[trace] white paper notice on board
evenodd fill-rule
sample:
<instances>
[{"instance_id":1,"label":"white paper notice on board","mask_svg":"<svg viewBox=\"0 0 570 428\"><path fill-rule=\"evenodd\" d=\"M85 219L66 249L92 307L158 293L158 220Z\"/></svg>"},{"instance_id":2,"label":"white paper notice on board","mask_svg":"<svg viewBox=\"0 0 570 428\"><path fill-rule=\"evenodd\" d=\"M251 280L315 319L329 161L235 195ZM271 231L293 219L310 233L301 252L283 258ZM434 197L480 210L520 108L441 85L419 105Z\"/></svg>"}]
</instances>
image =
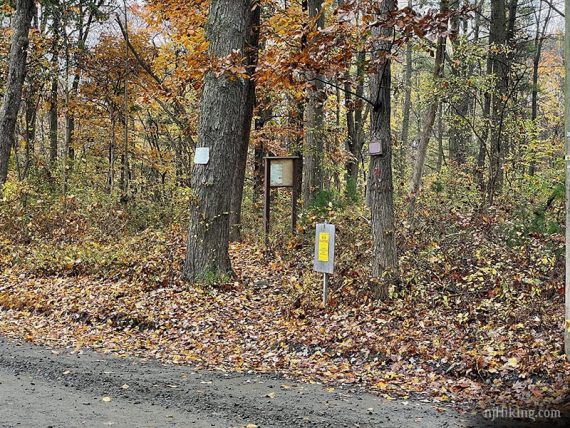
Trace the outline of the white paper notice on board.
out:
<instances>
[{"instance_id":1,"label":"white paper notice on board","mask_svg":"<svg viewBox=\"0 0 570 428\"><path fill-rule=\"evenodd\" d=\"M270 185L273 186L279 186L283 184L283 164L279 163L273 163L271 164L270 173Z\"/></svg>"},{"instance_id":2,"label":"white paper notice on board","mask_svg":"<svg viewBox=\"0 0 570 428\"><path fill-rule=\"evenodd\" d=\"M195 153L194 162L195 164L204 165L208 164L209 161L210 151L209 147L199 147L201 148L196 148Z\"/></svg>"}]
</instances>

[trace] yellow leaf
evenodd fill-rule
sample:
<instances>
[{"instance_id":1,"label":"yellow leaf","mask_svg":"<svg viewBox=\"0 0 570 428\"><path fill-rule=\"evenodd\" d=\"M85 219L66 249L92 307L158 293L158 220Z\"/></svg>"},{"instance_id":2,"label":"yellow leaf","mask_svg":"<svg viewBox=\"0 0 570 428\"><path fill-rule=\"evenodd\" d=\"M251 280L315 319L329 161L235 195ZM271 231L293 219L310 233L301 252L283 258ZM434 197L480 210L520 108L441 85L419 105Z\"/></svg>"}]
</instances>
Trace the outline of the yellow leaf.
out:
<instances>
[{"instance_id":1,"label":"yellow leaf","mask_svg":"<svg viewBox=\"0 0 570 428\"><path fill-rule=\"evenodd\" d=\"M386 390L388 384L382 381L380 381L375 385L378 389L382 390Z\"/></svg>"}]
</instances>

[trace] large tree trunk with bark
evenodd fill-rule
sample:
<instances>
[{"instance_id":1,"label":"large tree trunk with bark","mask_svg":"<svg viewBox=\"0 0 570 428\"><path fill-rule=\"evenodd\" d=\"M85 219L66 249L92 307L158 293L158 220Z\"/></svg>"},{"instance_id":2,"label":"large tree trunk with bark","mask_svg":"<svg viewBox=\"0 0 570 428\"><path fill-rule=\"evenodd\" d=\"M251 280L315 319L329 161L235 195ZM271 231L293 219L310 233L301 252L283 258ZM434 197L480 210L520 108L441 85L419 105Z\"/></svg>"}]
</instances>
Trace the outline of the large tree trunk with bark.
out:
<instances>
[{"instance_id":1,"label":"large tree trunk with bark","mask_svg":"<svg viewBox=\"0 0 570 428\"><path fill-rule=\"evenodd\" d=\"M25 78L27 53L29 42L29 32L35 8L35 4L34 0L18 0L15 15L12 22L13 36L10 50L8 75L6 80L2 107L0 111L0 186L4 184L7 178L10 153L12 148L15 143L15 130L17 119L22 97L22 89Z\"/></svg>"},{"instance_id":2,"label":"large tree trunk with bark","mask_svg":"<svg viewBox=\"0 0 570 428\"><path fill-rule=\"evenodd\" d=\"M253 77L257 63L258 53L259 37L261 10L261 5L256 5L252 11L250 30L248 36L246 43L246 59L249 78L246 82L247 88L247 96L245 108L246 112L243 124L243 140L240 146L238 160L237 164L235 168L232 192L231 210L229 219L230 223L230 241L239 241L241 238L241 217L243 194L248 153L253 115L256 97L255 90L255 84Z\"/></svg>"},{"instance_id":3,"label":"large tree trunk with bark","mask_svg":"<svg viewBox=\"0 0 570 428\"><path fill-rule=\"evenodd\" d=\"M371 114L370 135L370 142L380 144L381 154L371 156L370 162L368 182L373 245L372 277L382 281L375 286L377 297L384 298L387 293L387 286L390 282L395 283L399 280L398 263L395 239L395 228L393 194L392 158L391 115L391 61L389 57L392 47L390 42L393 32L393 28L382 28L374 27L373 36L376 40L371 59L377 70L370 76L370 92L373 105ZM395 7L394 0L377 1L380 12L379 20L390 13Z\"/></svg>"},{"instance_id":4,"label":"large tree trunk with bark","mask_svg":"<svg viewBox=\"0 0 570 428\"><path fill-rule=\"evenodd\" d=\"M231 191L240 147L244 140L244 125L247 116L248 80L225 73L219 74L211 70L206 76L200 106L200 113L197 148L209 147L209 162L205 165L194 165L191 181L191 186L194 193L192 199L187 255L183 273L185 278L192 281L202 281L233 273L228 251L230 230L229 216L231 205ZM236 51L245 52L247 40L251 30L252 0L213 0L210 6L207 28L207 38L209 42L209 55L218 58L224 58Z\"/></svg>"},{"instance_id":5,"label":"large tree trunk with bark","mask_svg":"<svg viewBox=\"0 0 570 428\"><path fill-rule=\"evenodd\" d=\"M408 213L408 217L413 217L417 198L419 193L427 155L427 150L432 133L439 104L439 97L435 95L427 108L426 114L424 118L423 127L418 146L414 168L410 187L410 191ZM437 87L437 81L443 76L445 51L445 36L439 36L438 38L434 69L434 87ZM441 0L440 6L441 12L445 13L448 9L448 0Z\"/></svg>"},{"instance_id":6,"label":"large tree trunk with bark","mask_svg":"<svg viewBox=\"0 0 570 428\"><path fill-rule=\"evenodd\" d=\"M323 186L323 158L324 144L323 140L324 122L324 103L325 99L324 86L321 76L315 71L310 74L310 88L308 89L306 109L305 110L305 140L303 173L302 194L304 206L308 206L314 199L318 192L322 190ZM323 0L307 0L308 14L311 19L317 18L316 24L318 29L324 28L325 18L322 9ZM316 43L315 39L307 41L310 44Z\"/></svg>"}]
</instances>

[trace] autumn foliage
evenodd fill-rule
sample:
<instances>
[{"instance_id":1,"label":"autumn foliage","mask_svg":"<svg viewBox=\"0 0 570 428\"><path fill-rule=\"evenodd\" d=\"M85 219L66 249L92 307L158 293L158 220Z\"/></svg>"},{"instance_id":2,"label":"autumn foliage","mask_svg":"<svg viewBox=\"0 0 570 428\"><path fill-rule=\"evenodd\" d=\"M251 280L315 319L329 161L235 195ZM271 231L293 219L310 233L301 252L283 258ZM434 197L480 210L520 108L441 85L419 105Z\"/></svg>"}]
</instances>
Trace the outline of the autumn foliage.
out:
<instances>
[{"instance_id":1,"label":"autumn foliage","mask_svg":"<svg viewBox=\"0 0 570 428\"><path fill-rule=\"evenodd\" d=\"M266 0L255 3L262 10L256 68L246 61L250 52L236 51L221 59L210 54L206 31L210 1L151 0L130 5L126 15L113 1L38 2L38 14L46 19L33 24L27 72L8 177L0 192L0 334L44 344L151 358L212 369L274 373L338 387L363 387L388 399L426 399L470 411L498 404L567 409L570 404L570 366L564 354L564 249L562 59L556 28L547 23L545 2L531 2L514 13L515 29L502 46L488 45L489 22L476 17L489 14L486 2L444 9L435 4L396 8L380 16L379 1L323 1L324 26L306 10L306 2ZM230 254L235 277L214 274L193 285L182 278L190 207L196 196L191 180L205 76L226 77L230 83L250 78L255 82L255 106L250 138L241 219L241 241L231 243ZM371 233L370 182L383 171L369 171L369 121L379 107L369 83L388 62L391 66L391 147L398 274L388 279L371 274L375 258ZM294 235L289 230L290 191L281 189L272 191L272 229L265 249L262 188L263 156L302 154L311 129L305 124L308 101L316 93L322 112L322 189L310 203L299 205L300 219ZM337 226L337 253L328 306L320 302L322 276L312 271L314 224L325 220ZM413 216L409 211L409 182L430 106L437 109ZM0 1L0 83L8 66L11 6ZM496 56L508 61L505 96L486 62ZM434 55L445 40L444 74L433 80ZM530 115L534 91L538 115ZM384 299L378 299L378 284L382 285ZM537 83L531 81L535 59ZM64 25L54 25L57 12ZM378 46L390 46L377 55Z\"/></svg>"}]
</instances>

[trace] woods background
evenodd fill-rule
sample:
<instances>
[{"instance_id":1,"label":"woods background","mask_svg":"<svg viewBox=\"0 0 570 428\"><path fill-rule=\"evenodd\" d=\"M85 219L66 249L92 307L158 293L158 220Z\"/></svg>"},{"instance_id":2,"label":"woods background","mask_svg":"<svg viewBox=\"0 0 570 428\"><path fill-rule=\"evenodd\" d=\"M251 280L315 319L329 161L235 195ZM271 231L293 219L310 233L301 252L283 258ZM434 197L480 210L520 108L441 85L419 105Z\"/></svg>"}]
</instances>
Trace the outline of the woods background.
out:
<instances>
[{"instance_id":1,"label":"woods background","mask_svg":"<svg viewBox=\"0 0 570 428\"><path fill-rule=\"evenodd\" d=\"M277 0L153 0L124 3L104 0L0 1L0 90L4 100L0 118L0 277L6 285L0 285L0 331L42 341L64 341L120 351L149 352L160 358L242 369L279 370L318 379L361 382L387 394L429 393L441 400L463 399L475 402L488 395L516 401L567 400L569 367L563 356L564 228L563 7L555 0L477 0L473 1ZM263 246L263 156L299 155L304 158L301 215L296 234L289 232L290 191L272 191L274 216L268 257ZM310 270L314 223L324 220L337 225L337 268L331 281L330 324L319 304L319 277ZM222 341L208 321L208 311L228 311L228 334L216 355L198 337ZM211 162L205 170L193 165L195 147L211 147ZM247 336L239 318L248 317L266 336ZM308 357L314 364L309 370L302 364ZM371 142L380 152L369 154Z\"/></svg>"}]
</instances>

